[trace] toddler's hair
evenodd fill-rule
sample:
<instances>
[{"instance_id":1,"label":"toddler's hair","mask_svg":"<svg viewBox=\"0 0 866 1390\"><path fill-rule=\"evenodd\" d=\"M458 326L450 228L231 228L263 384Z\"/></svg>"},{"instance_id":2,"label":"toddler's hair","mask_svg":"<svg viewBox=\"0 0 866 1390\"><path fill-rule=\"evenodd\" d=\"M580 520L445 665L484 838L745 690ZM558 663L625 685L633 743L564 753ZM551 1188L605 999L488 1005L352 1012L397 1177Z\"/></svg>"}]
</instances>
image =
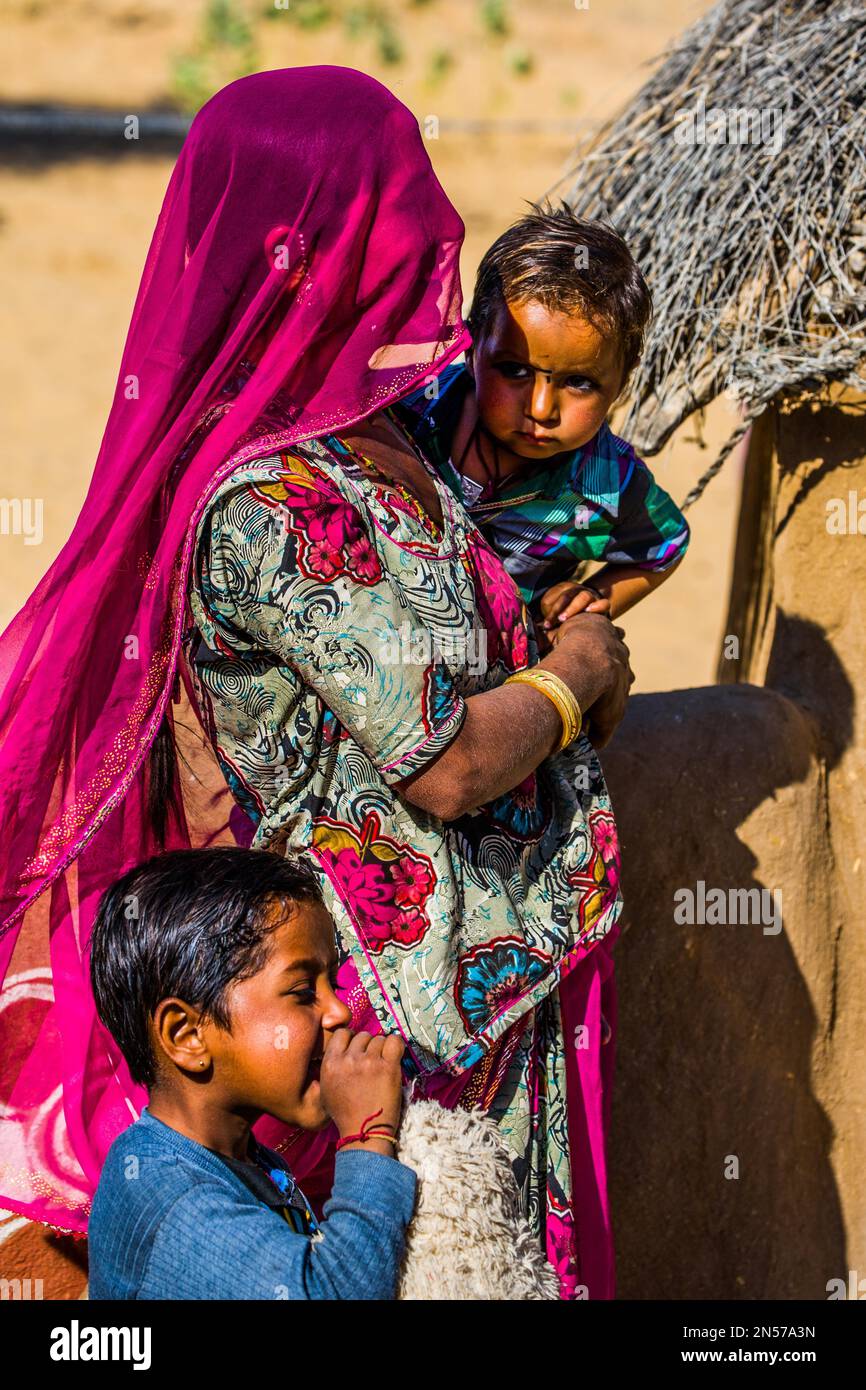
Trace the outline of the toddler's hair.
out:
<instances>
[{"instance_id":1,"label":"toddler's hair","mask_svg":"<svg viewBox=\"0 0 866 1390\"><path fill-rule=\"evenodd\" d=\"M147 1025L160 1001L174 995L193 1005L224 1030L231 1028L226 994L233 983L253 976L265 966L269 952L267 937L277 926L266 910L274 900L322 902L318 879L306 862L286 859L272 851L231 847L166 851L130 870L102 893L90 941L90 976L98 1015L121 1049L134 1081L150 1088L157 1076Z\"/></svg>"},{"instance_id":2,"label":"toddler's hair","mask_svg":"<svg viewBox=\"0 0 866 1390\"><path fill-rule=\"evenodd\" d=\"M620 234L604 221L585 221L575 216L563 199L560 209L531 202L532 212L513 223L488 249L479 266L471 308L465 319L476 343L485 335L501 305L507 301L522 304L534 299L551 311L570 313L578 311L599 329L615 333L621 345L623 364L623 386L640 358L646 329L652 313L652 296L641 271Z\"/></svg>"}]
</instances>

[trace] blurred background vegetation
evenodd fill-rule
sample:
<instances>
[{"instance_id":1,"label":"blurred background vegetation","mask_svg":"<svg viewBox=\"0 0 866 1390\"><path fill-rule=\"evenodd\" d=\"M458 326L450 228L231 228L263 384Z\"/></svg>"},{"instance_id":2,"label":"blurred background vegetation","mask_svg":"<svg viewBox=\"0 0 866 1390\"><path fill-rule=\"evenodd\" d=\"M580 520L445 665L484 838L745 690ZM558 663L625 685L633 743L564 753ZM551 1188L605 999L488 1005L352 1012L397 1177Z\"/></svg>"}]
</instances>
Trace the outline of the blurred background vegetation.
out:
<instances>
[{"instance_id":1,"label":"blurred background vegetation","mask_svg":"<svg viewBox=\"0 0 866 1390\"><path fill-rule=\"evenodd\" d=\"M405 0L401 3L376 0L366 3L336 3L326 0L207 0L194 42L171 59L170 93L182 110L195 111L219 86L261 68L263 27L281 23L308 35L337 30L344 44L347 62L355 54L364 57L372 52L384 67L399 70L414 42L414 24L421 11L439 11L444 33L447 28L442 0ZM496 52L502 71L518 78L528 76L536 65L533 52L523 44L507 42L513 37L512 0L464 0L464 9L472 12L476 44L487 45ZM424 84L433 91L459 64L461 46L455 41L430 45L424 53ZM559 96L566 103L574 97L566 91Z\"/></svg>"}]
</instances>

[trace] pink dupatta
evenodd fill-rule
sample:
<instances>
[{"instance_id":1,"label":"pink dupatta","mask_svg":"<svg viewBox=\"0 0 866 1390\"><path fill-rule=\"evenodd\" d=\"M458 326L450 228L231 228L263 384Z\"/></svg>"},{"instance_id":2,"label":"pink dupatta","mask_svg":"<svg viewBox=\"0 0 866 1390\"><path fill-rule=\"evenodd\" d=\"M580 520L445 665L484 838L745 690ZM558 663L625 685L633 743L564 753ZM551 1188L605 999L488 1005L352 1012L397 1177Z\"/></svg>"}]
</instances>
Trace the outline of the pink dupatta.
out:
<instances>
[{"instance_id":1,"label":"pink dupatta","mask_svg":"<svg viewBox=\"0 0 866 1390\"><path fill-rule=\"evenodd\" d=\"M199 110L173 171L141 277L107 426L83 508L68 543L0 640L0 794L4 843L0 886L0 1206L64 1230L82 1233L106 1150L147 1101L94 1012L85 951L99 895L118 875L160 849L147 822L148 751L166 714L180 746L196 719L175 676L194 531L209 495L239 460L278 441L283 446L345 427L393 402L460 354L472 341L461 317L459 254L465 228L435 177L414 116L380 83L348 68L325 66L258 73L231 83ZM210 760L187 768L182 808L170 814L164 848L248 840L250 828ZM253 372L237 372L245 357L256 364ZM196 728L187 748L202 749Z\"/></svg>"}]
</instances>

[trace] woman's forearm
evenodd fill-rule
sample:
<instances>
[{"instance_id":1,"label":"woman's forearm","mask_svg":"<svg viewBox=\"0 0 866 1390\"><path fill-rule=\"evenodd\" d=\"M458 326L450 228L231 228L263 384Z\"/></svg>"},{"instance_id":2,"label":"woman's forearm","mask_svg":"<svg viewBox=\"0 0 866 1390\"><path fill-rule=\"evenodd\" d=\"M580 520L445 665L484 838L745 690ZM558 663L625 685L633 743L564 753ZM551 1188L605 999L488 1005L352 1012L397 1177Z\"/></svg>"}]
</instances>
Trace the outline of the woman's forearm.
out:
<instances>
[{"instance_id":1,"label":"woman's forearm","mask_svg":"<svg viewBox=\"0 0 866 1390\"><path fill-rule=\"evenodd\" d=\"M519 784L558 748L562 735L562 722L556 708L547 696L528 685L522 683L503 686L467 700L467 715L461 734L465 741L462 752L468 763L463 782L463 795L470 803L465 809L473 809L499 797Z\"/></svg>"},{"instance_id":2,"label":"woman's forearm","mask_svg":"<svg viewBox=\"0 0 866 1390\"><path fill-rule=\"evenodd\" d=\"M495 689L466 699L466 716L458 735L439 757L420 773L400 784L401 795L444 821L452 820L518 786L558 745L563 731L560 717L550 699L525 684L503 684Z\"/></svg>"},{"instance_id":3,"label":"woman's forearm","mask_svg":"<svg viewBox=\"0 0 866 1390\"><path fill-rule=\"evenodd\" d=\"M527 684L506 684L466 699L467 714L460 732L447 749L421 773L399 785L402 795L446 822L505 794L519 784L559 747L563 732L560 714L547 696ZM582 711L586 711L602 693L607 682L598 666L575 659L574 651L563 643L537 664L563 679L578 699Z\"/></svg>"}]
</instances>

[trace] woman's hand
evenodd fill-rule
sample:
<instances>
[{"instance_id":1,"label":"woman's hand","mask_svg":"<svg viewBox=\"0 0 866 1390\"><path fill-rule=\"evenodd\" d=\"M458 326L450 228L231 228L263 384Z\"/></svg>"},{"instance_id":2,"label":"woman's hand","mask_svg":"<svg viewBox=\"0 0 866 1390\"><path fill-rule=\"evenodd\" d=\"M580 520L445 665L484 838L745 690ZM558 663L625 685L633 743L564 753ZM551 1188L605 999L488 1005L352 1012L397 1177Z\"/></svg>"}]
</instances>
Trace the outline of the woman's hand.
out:
<instances>
[{"instance_id":1,"label":"woman's hand","mask_svg":"<svg viewBox=\"0 0 866 1390\"><path fill-rule=\"evenodd\" d=\"M562 623L554 638L554 653L542 663L566 680L579 702L584 715L591 713L591 727L588 736L594 747L601 748L608 743L624 715L631 686L635 678L630 666L629 650L624 640L625 632L604 616L584 613ZM586 689L585 681L588 660L592 668L599 664L607 672L603 688L596 694L581 698ZM599 655L586 642L590 632L601 648ZM557 657L569 661L567 672L561 668Z\"/></svg>"}]
</instances>

